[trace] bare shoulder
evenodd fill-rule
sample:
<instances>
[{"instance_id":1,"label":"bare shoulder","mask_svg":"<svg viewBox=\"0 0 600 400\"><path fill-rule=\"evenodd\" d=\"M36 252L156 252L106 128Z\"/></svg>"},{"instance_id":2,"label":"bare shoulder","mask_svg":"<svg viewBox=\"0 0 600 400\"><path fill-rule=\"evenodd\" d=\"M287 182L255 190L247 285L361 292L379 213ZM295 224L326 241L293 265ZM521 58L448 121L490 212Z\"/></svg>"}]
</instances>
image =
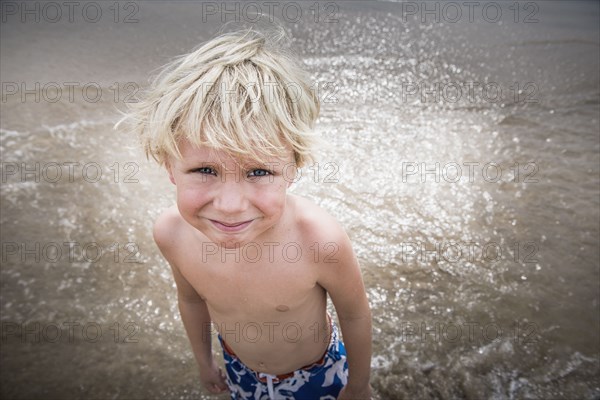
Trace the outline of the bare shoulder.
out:
<instances>
[{"instance_id":1,"label":"bare shoulder","mask_svg":"<svg viewBox=\"0 0 600 400\"><path fill-rule=\"evenodd\" d=\"M201 299L198 293L185 276L185 268L189 264L185 256L186 252L181 250L190 239L190 228L181 216L176 206L173 206L164 211L156 220L154 224L153 233L154 239L161 252L170 265L178 291L178 296L181 301L197 303Z\"/></svg>"},{"instance_id":2,"label":"bare shoulder","mask_svg":"<svg viewBox=\"0 0 600 400\"><path fill-rule=\"evenodd\" d=\"M295 222L305 246L310 249L309 253L314 257L317 274L317 283L325 289L336 302L345 297L342 293L356 293L362 284L359 264L352 247L351 241L340 223L328 212L311 201L300 197L293 196L293 205L296 217ZM340 279L343 275L344 279Z\"/></svg>"},{"instance_id":3,"label":"bare shoulder","mask_svg":"<svg viewBox=\"0 0 600 400\"><path fill-rule=\"evenodd\" d=\"M180 241L181 237L184 233L185 227L185 222L182 218L176 206L172 206L159 215L154 224L153 231L153 236L156 243L163 254L168 252L174 248L176 244Z\"/></svg>"},{"instance_id":4,"label":"bare shoulder","mask_svg":"<svg viewBox=\"0 0 600 400\"><path fill-rule=\"evenodd\" d=\"M291 198L294 209L295 218L295 222L304 240L312 242L327 243L337 243L345 247L349 245L349 239L340 223L327 211L310 200L302 197L292 195Z\"/></svg>"}]
</instances>

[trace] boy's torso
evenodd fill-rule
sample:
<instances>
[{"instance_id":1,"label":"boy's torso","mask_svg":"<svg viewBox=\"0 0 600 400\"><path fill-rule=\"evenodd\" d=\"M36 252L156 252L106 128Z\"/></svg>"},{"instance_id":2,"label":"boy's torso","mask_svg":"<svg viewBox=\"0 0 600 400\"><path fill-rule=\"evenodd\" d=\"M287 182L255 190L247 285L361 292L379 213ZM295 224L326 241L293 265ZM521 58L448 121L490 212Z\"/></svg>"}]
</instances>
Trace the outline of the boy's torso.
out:
<instances>
[{"instance_id":1,"label":"boy's torso","mask_svg":"<svg viewBox=\"0 0 600 400\"><path fill-rule=\"evenodd\" d=\"M278 374L290 372L320 359L329 344L330 328L326 313L327 293L317 282L320 257L323 245L289 223L284 235L281 230L276 237L267 235L258 240L233 249L226 249L204 239L202 235L189 225L181 240L177 265L181 273L206 303L214 325L233 352L249 367L259 372ZM301 208L290 204L297 211Z\"/></svg>"}]
</instances>

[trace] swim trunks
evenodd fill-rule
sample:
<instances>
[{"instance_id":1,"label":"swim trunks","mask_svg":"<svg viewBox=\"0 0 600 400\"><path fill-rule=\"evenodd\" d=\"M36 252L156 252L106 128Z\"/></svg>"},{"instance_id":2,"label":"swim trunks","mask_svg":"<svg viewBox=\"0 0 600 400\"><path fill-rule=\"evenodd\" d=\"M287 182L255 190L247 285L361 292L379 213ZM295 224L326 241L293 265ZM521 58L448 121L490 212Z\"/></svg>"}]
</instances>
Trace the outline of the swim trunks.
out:
<instances>
[{"instance_id":1,"label":"swim trunks","mask_svg":"<svg viewBox=\"0 0 600 400\"><path fill-rule=\"evenodd\" d=\"M335 400L342 388L346 385L348 366L346 360L346 351L342 341L338 337L338 331L336 325L331 321L331 328L330 342L321 360L290 373L281 375L271 375L254 371L241 362L222 339L221 335L218 336L223 352L226 370L226 381L233 400L243 399L254 400L278 400L282 399L309 400L317 399L324 400Z\"/></svg>"}]
</instances>

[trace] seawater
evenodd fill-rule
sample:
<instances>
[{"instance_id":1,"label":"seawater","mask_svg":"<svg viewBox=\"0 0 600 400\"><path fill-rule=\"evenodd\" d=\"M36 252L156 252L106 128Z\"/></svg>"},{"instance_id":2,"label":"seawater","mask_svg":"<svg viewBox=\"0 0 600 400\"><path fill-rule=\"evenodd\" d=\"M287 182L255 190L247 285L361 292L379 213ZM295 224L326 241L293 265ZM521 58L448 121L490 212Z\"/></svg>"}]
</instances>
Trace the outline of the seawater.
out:
<instances>
[{"instance_id":1,"label":"seawater","mask_svg":"<svg viewBox=\"0 0 600 400\"><path fill-rule=\"evenodd\" d=\"M322 150L318 165L303 170L291 192L311 198L334 215L347 230L360 262L373 314L373 387L378 398L505 399L532 398L596 398L600 397L599 363L599 99L599 3L555 1L521 4L516 19L513 3L499 3L505 17L493 23L477 15L452 22L431 15L422 22L420 12L425 3L342 2L319 5L336 19L315 21L309 4L303 4L311 19L285 23L293 46L309 70L323 104L317 129L330 145ZM113 15L94 24L81 20L37 23L7 18L0 26L0 41L3 94L0 132L2 161L1 212L2 240L1 293L2 351L2 398L209 398L199 385L197 370L179 317L171 272L151 239L152 222L162 210L174 203L174 190L163 171L143 158L135 139L111 128L127 98L148 85L148 75L175 55L182 54L218 32L222 20L208 17L198 2L137 2L137 23L114 23ZM9 95L15 87L33 89L38 81L41 95ZM70 102L68 82L77 82Z\"/></svg>"}]
</instances>

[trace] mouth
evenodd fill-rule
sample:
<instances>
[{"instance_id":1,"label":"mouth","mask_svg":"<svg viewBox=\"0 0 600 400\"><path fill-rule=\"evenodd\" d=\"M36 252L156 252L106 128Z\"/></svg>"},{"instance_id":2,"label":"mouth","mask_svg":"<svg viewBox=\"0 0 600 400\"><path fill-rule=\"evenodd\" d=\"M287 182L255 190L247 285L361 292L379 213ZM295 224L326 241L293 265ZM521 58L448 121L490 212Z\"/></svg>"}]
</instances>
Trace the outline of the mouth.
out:
<instances>
[{"instance_id":1,"label":"mouth","mask_svg":"<svg viewBox=\"0 0 600 400\"><path fill-rule=\"evenodd\" d=\"M219 230L225 232L231 233L232 232L239 232L243 230L253 222L253 220L232 223L228 223L220 221L214 220L210 220L213 225Z\"/></svg>"}]
</instances>

